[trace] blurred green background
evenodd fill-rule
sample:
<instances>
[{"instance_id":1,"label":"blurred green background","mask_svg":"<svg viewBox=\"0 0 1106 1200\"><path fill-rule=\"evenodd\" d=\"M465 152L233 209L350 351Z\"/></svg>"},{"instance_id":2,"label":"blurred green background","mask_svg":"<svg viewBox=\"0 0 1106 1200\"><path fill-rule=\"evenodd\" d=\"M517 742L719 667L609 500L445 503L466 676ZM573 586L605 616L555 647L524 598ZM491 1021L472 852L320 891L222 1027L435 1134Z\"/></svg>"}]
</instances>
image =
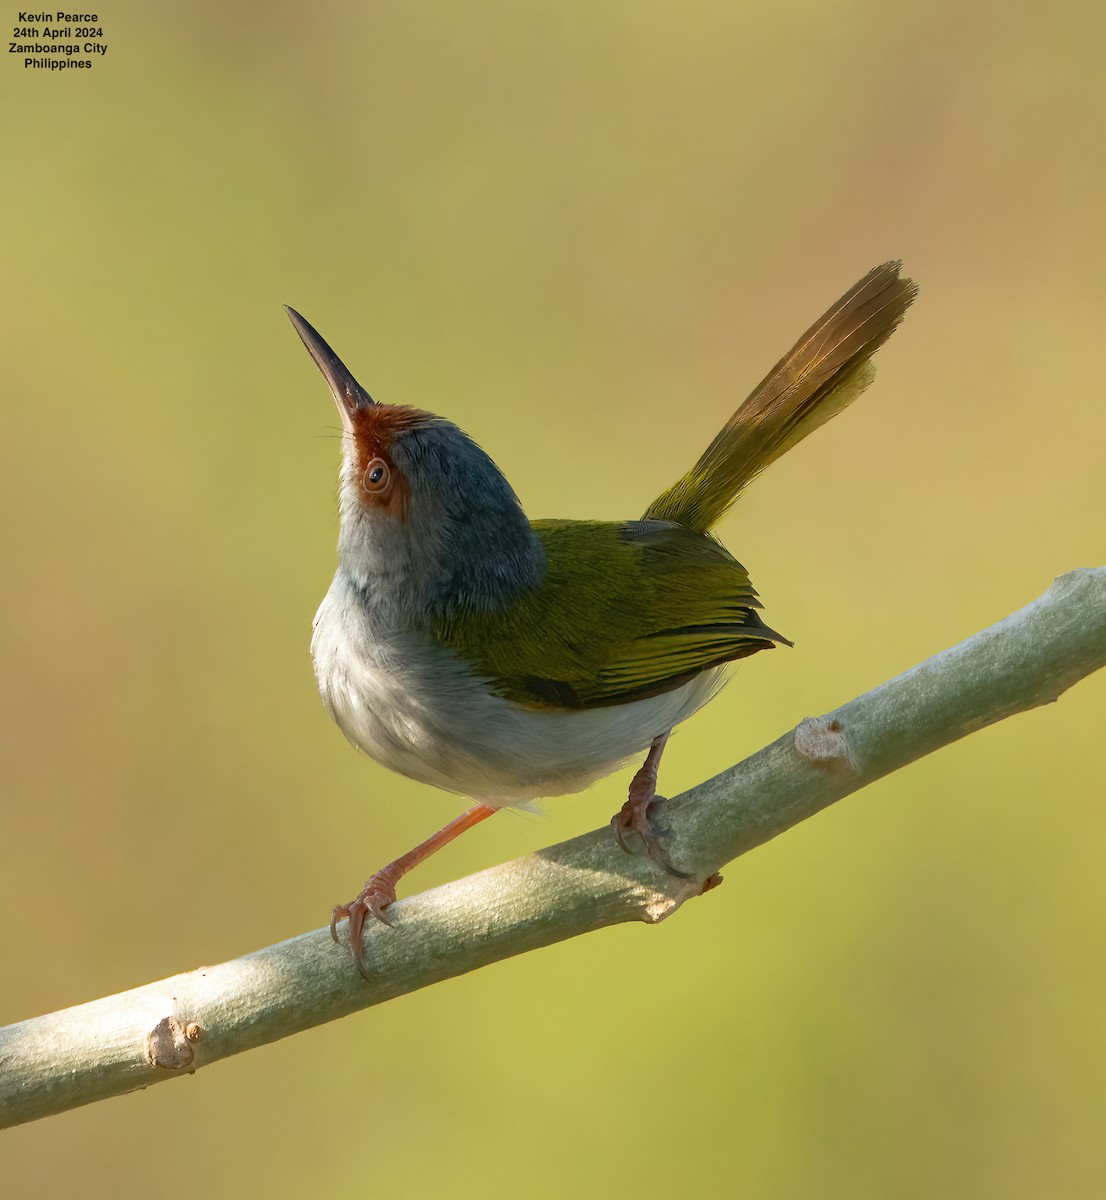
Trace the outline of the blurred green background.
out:
<instances>
[{"instance_id":1,"label":"blurred green background","mask_svg":"<svg viewBox=\"0 0 1106 1200\"><path fill-rule=\"evenodd\" d=\"M758 481L721 530L797 650L756 657L669 748L661 784L673 793L1023 605L1065 570L1106 560L1103 383L1104 8L1100 4L516 3L114 4L100 14L110 52L89 72L1 70L3 287L3 834L0 843L0 1021L13 1021L239 954L317 925L377 867L453 816L457 800L387 774L348 748L317 702L307 651L310 620L334 569L336 421L327 392L280 308L291 302L314 322L376 397L446 413L490 450L535 516L632 517L693 460L737 403L819 312L876 262L899 256L923 289L864 400ZM890 778L730 867L725 887L658 929L622 927L482 971L157 1088L9 1132L0 1153L6 1195L135 1197L718 1194L766 1197L1088 1197L1106 1192L1104 678L1091 679L1051 707L982 733ZM470 834L415 877L425 887L595 827L622 803L623 775L533 816L506 815Z\"/></svg>"}]
</instances>

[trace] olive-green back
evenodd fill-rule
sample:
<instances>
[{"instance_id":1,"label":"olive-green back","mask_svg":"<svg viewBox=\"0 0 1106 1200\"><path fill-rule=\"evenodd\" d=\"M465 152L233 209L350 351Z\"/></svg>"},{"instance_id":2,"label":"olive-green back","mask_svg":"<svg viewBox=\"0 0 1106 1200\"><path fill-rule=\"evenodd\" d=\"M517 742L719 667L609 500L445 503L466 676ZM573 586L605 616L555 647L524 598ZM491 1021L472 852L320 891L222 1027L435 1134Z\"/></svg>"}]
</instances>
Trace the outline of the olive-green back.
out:
<instances>
[{"instance_id":1,"label":"olive-green back","mask_svg":"<svg viewBox=\"0 0 1106 1200\"><path fill-rule=\"evenodd\" d=\"M546 569L542 582L497 612L456 614L434 627L435 635L472 665L474 673L491 679L502 694L520 703L574 708L618 703L667 691L707 669L786 640L762 624L755 611L759 605L745 569L714 539L665 522L538 521L531 524L545 551Z\"/></svg>"}]
</instances>

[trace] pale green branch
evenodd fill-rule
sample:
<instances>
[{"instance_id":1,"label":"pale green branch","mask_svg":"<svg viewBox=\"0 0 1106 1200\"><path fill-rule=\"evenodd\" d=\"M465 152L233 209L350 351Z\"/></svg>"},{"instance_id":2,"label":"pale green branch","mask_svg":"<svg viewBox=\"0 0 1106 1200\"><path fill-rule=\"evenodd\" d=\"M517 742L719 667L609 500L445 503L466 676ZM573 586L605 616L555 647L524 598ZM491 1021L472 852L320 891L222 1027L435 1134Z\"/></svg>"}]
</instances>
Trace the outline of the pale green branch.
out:
<instances>
[{"instance_id":1,"label":"pale green branch","mask_svg":"<svg viewBox=\"0 0 1106 1200\"><path fill-rule=\"evenodd\" d=\"M952 741L1018 712L1055 700L1074 683L1106 664L1106 568L1073 571L1059 578L1041 598L1003 621L836 710L799 726L742 763L666 803L662 816L673 860L695 876L691 881L676 880L647 860L620 851L608 827L397 903L394 930L375 925L366 933L367 982L356 972L348 948L333 944L326 930L316 930L243 957L0 1029L0 1127L17 1124L195 1071L209 1063L501 959L629 919L656 922L671 914L724 864L850 793Z\"/></svg>"}]
</instances>

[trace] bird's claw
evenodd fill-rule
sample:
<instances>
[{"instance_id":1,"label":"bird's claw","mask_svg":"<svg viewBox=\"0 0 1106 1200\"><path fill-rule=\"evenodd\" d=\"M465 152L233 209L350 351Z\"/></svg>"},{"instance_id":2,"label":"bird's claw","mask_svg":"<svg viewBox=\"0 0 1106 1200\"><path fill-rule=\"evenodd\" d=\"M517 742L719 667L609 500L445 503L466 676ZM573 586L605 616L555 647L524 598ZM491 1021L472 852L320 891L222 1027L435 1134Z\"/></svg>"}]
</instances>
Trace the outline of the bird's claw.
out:
<instances>
[{"instance_id":1,"label":"bird's claw","mask_svg":"<svg viewBox=\"0 0 1106 1200\"><path fill-rule=\"evenodd\" d=\"M667 853L649 818L649 814L658 800L665 798L655 795L644 797L632 795L611 821L617 841L625 853L635 853L634 848L627 844L626 833L636 833L648 855L669 874L677 878L690 879L692 875L675 867Z\"/></svg>"},{"instance_id":2,"label":"bird's claw","mask_svg":"<svg viewBox=\"0 0 1106 1200\"><path fill-rule=\"evenodd\" d=\"M348 904L335 906L332 912L330 931L333 940L338 944L337 924L342 918L349 921L349 944L358 970L362 977L368 979L363 950L363 932L367 920L371 917L390 927L395 925L386 911L396 899L396 881L386 868L369 878L359 895Z\"/></svg>"}]
</instances>

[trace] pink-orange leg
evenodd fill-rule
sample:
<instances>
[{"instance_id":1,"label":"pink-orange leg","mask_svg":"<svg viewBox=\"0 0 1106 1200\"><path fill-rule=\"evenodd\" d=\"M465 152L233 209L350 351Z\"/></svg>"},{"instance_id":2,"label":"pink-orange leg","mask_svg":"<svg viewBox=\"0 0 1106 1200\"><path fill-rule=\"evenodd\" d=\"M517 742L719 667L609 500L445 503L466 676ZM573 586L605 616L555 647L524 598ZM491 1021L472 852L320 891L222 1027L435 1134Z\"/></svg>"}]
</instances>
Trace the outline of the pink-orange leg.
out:
<instances>
[{"instance_id":1,"label":"pink-orange leg","mask_svg":"<svg viewBox=\"0 0 1106 1200\"><path fill-rule=\"evenodd\" d=\"M628 853L634 852L626 841L626 834L632 831L638 835L648 855L669 873L680 878L690 878L689 874L674 867L649 819L649 811L657 800L665 799L656 793L659 763L671 731L654 739L644 763L635 775L629 787L627 801L611 822L620 846Z\"/></svg>"},{"instance_id":2,"label":"pink-orange leg","mask_svg":"<svg viewBox=\"0 0 1106 1200\"><path fill-rule=\"evenodd\" d=\"M435 852L475 825L493 815L498 809L478 804L456 818L421 844L375 873L367 882L358 897L348 904L335 906L330 923L331 937L338 943L336 925L341 918L349 918L349 940L358 971L367 978L363 957L362 934L366 920L370 915L390 927L393 923L385 911L396 899L396 885L401 878Z\"/></svg>"}]
</instances>

